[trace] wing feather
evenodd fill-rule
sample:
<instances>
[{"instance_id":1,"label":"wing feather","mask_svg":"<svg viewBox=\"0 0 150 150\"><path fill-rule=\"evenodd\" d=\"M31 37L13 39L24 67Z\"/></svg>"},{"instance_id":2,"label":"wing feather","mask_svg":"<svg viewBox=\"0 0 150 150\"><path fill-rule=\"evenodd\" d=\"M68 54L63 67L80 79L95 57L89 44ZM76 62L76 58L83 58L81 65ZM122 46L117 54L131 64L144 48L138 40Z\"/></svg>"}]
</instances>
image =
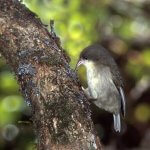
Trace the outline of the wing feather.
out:
<instances>
[{"instance_id":1,"label":"wing feather","mask_svg":"<svg viewBox=\"0 0 150 150\"><path fill-rule=\"evenodd\" d=\"M125 116L126 110L126 101L125 103L126 99L125 101L125 95L122 87L119 87L119 90L121 98L121 107L122 115Z\"/></svg>"}]
</instances>

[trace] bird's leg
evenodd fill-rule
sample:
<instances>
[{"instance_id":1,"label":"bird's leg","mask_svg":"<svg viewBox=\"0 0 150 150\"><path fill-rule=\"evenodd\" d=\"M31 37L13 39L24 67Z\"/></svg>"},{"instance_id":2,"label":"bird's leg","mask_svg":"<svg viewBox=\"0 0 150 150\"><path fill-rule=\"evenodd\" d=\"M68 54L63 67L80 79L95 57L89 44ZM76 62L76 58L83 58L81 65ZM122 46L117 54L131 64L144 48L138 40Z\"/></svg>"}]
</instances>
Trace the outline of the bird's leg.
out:
<instances>
[{"instance_id":1,"label":"bird's leg","mask_svg":"<svg viewBox=\"0 0 150 150\"><path fill-rule=\"evenodd\" d=\"M88 88L84 88L83 86L81 87L84 92L89 99L90 96L89 89Z\"/></svg>"},{"instance_id":2,"label":"bird's leg","mask_svg":"<svg viewBox=\"0 0 150 150\"><path fill-rule=\"evenodd\" d=\"M91 101L95 101L97 99L94 99L91 95L89 91L89 88L86 88L82 87L82 89L89 100L90 98Z\"/></svg>"}]
</instances>

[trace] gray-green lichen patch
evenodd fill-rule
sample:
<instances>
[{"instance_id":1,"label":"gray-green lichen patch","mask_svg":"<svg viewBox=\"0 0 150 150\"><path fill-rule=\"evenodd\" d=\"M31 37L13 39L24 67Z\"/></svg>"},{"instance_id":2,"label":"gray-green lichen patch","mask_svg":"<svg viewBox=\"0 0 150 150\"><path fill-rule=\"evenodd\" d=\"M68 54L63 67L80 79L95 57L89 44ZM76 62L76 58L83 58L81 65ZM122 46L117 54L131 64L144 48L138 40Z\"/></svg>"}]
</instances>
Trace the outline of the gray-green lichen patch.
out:
<instances>
[{"instance_id":1,"label":"gray-green lichen patch","mask_svg":"<svg viewBox=\"0 0 150 150\"><path fill-rule=\"evenodd\" d=\"M88 136L87 145L89 150L97 150L98 148L96 143L96 139L94 135L93 134L89 134Z\"/></svg>"},{"instance_id":2,"label":"gray-green lichen patch","mask_svg":"<svg viewBox=\"0 0 150 150\"><path fill-rule=\"evenodd\" d=\"M34 76L36 72L35 68L31 65L33 64L19 64L18 71L17 71L19 76L30 75L30 76Z\"/></svg>"}]
</instances>

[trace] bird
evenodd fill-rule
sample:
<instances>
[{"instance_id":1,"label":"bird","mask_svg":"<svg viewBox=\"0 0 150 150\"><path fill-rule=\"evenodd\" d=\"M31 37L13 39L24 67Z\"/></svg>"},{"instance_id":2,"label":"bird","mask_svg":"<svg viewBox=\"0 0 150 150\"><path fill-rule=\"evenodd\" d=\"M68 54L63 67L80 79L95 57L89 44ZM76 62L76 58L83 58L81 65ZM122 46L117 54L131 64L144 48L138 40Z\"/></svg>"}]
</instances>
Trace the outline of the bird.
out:
<instances>
[{"instance_id":1,"label":"bird","mask_svg":"<svg viewBox=\"0 0 150 150\"><path fill-rule=\"evenodd\" d=\"M88 87L85 89L83 88L85 92L89 99L95 99L91 101L91 102L99 108L104 110L113 114L113 118L114 130L117 132L121 132L121 114L124 118L125 114L126 104L125 100L125 96L123 88L124 88L123 80L120 73L119 69L114 59L111 55L110 52L99 44L96 43L84 48L80 54L78 62L77 62L75 70L81 65L84 65L86 69L87 83Z\"/></svg>"}]
</instances>

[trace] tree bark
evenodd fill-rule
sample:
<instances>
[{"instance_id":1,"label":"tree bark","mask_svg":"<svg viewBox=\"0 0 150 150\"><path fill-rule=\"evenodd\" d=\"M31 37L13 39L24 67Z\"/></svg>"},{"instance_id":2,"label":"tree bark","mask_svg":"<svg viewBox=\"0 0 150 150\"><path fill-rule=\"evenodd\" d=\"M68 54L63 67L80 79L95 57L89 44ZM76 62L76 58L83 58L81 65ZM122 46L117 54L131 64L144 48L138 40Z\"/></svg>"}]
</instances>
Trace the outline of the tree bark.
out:
<instances>
[{"instance_id":1,"label":"tree bark","mask_svg":"<svg viewBox=\"0 0 150 150\"><path fill-rule=\"evenodd\" d=\"M19 84L21 92L27 101L31 102L32 114L32 118L38 140L38 144L37 146L39 150L100 150L101 148L100 142L94 130L90 112L89 104L80 86L75 73L70 68L68 64L68 60L64 52L61 48L58 38L48 32L46 28L35 15L26 8L26 7L15 0L0 0L0 53L5 57L7 62L11 67L15 74Z\"/></svg>"}]
</instances>

